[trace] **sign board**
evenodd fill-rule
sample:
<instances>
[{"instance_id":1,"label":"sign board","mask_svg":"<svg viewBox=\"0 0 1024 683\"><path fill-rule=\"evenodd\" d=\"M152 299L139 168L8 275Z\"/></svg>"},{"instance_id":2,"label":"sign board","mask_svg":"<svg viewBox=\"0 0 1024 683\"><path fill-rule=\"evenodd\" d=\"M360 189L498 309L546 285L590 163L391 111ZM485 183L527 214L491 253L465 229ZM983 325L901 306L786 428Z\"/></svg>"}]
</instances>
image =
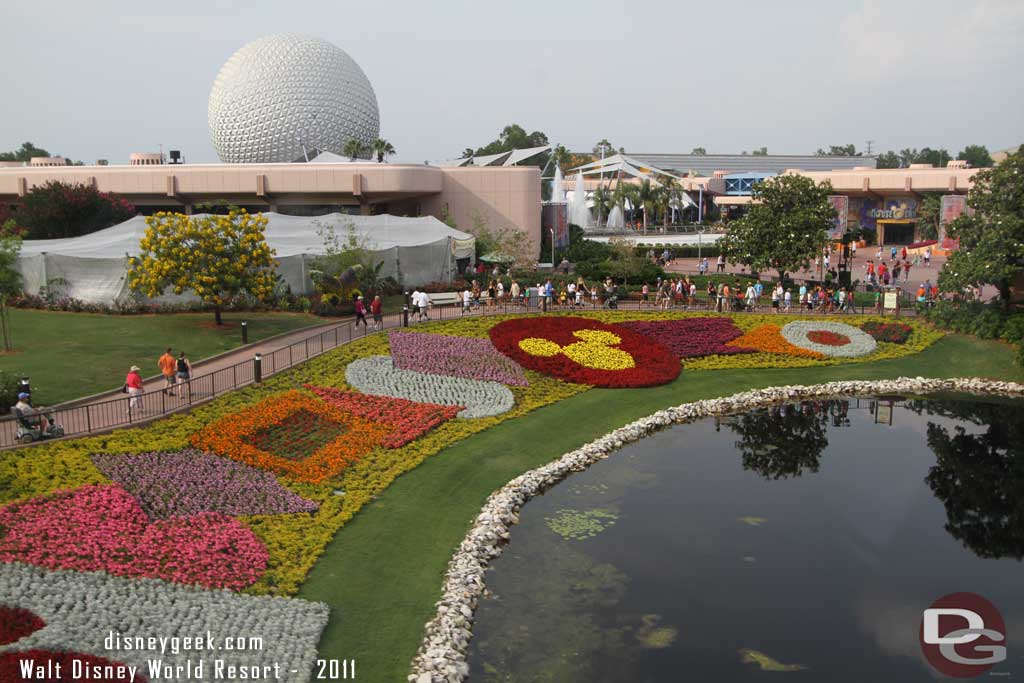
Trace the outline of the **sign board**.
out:
<instances>
[{"instance_id":1,"label":"sign board","mask_svg":"<svg viewBox=\"0 0 1024 683\"><path fill-rule=\"evenodd\" d=\"M947 246L946 242L948 239L946 231L948 225L964 214L970 215L974 212L967 205L965 195L945 195L941 196L940 211L939 239L943 242L942 247L943 249L955 248L955 246Z\"/></svg>"},{"instance_id":2,"label":"sign board","mask_svg":"<svg viewBox=\"0 0 1024 683\"><path fill-rule=\"evenodd\" d=\"M563 248L569 245L568 216L568 205L565 203L546 202L542 204L542 229L545 234L550 234L549 231L554 229L555 245L556 248Z\"/></svg>"},{"instance_id":3,"label":"sign board","mask_svg":"<svg viewBox=\"0 0 1024 683\"><path fill-rule=\"evenodd\" d=\"M885 292L883 296L883 307L887 310L894 310L898 308L898 292Z\"/></svg>"},{"instance_id":4,"label":"sign board","mask_svg":"<svg viewBox=\"0 0 1024 683\"><path fill-rule=\"evenodd\" d=\"M844 195L830 195L828 200L837 213L837 218L833 220L833 224L828 233L829 239L835 240L841 238L846 232L848 223L849 207L849 197Z\"/></svg>"}]
</instances>

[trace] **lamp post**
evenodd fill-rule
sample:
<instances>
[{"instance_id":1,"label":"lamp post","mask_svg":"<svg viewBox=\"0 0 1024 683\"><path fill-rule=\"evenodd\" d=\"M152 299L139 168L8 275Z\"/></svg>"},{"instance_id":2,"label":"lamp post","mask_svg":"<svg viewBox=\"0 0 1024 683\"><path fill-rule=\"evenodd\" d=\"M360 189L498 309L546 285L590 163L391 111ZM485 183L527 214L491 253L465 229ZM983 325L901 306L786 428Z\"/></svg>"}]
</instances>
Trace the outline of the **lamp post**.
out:
<instances>
[{"instance_id":1,"label":"lamp post","mask_svg":"<svg viewBox=\"0 0 1024 683\"><path fill-rule=\"evenodd\" d=\"M553 271L555 268L555 232L554 228L548 228L551 235L551 249L552 261L551 261Z\"/></svg>"},{"instance_id":2,"label":"lamp post","mask_svg":"<svg viewBox=\"0 0 1024 683\"><path fill-rule=\"evenodd\" d=\"M247 321L241 321L241 336L243 345L248 343L248 334Z\"/></svg>"},{"instance_id":3,"label":"lamp post","mask_svg":"<svg viewBox=\"0 0 1024 683\"><path fill-rule=\"evenodd\" d=\"M258 385L261 384L262 378L262 356L260 353L256 353L253 362L253 366L254 384Z\"/></svg>"}]
</instances>

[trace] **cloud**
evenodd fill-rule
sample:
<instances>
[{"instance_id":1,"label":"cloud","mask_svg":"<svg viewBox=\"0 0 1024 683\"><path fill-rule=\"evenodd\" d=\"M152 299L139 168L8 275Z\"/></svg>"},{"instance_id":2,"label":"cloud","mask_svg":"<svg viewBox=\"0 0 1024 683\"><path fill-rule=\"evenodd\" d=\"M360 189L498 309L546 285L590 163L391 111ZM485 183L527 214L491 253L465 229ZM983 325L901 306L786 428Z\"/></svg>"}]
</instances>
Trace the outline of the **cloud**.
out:
<instances>
[{"instance_id":1,"label":"cloud","mask_svg":"<svg viewBox=\"0 0 1024 683\"><path fill-rule=\"evenodd\" d=\"M839 27L839 68L857 82L896 82L906 80L946 80L970 77L1010 61L1018 61L1023 51L1019 37L1024 31L1024 4L1018 0L982 0L972 3L952 3L928 1L893 3L882 0L864 0L860 7L842 18Z\"/></svg>"}]
</instances>

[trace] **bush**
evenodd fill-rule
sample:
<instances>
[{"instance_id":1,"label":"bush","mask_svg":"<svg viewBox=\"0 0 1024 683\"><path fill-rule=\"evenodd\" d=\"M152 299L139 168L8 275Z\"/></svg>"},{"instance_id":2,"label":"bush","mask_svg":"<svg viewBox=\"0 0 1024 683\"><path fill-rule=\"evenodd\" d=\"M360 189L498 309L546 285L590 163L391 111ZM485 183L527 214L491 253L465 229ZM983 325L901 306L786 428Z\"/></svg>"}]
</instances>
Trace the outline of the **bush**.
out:
<instances>
[{"instance_id":1,"label":"bush","mask_svg":"<svg viewBox=\"0 0 1024 683\"><path fill-rule=\"evenodd\" d=\"M18 226L26 231L25 238L30 239L45 239L73 237L88 234L128 220L136 214L135 207L128 201L113 194L100 192L90 185L72 185L51 181L44 185L34 187L23 197L13 216Z\"/></svg>"},{"instance_id":2,"label":"bush","mask_svg":"<svg viewBox=\"0 0 1024 683\"><path fill-rule=\"evenodd\" d=\"M6 372L0 370L0 413L6 415L11 407L17 402L17 397L19 386L19 381L20 373Z\"/></svg>"},{"instance_id":3,"label":"bush","mask_svg":"<svg viewBox=\"0 0 1024 683\"><path fill-rule=\"evenodd\" d=\"M939 327L961 333L974 335L984 339L992 339L999 338L1002 334L1006 316L1001 310L993 306L979 302L937 301L934 307L921 309L924 317Z\"/></svg>"}]
</instances>

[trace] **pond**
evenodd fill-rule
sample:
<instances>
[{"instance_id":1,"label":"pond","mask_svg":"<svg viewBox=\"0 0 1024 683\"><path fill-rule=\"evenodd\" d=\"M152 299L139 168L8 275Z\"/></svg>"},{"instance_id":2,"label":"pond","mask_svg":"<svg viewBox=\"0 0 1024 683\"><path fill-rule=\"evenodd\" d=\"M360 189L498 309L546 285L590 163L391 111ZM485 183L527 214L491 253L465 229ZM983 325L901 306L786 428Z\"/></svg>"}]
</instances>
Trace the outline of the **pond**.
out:
<instances>
[{"instance_id":1,"label":"pond","mask_svg":"<svg viewBox=\"0 0 1024 683\"><path fill-rule=\"evenodd\" d=\"M938 677L920 653L919 632L923 610L948 592L971 591L993 602L1006 620L1009 659L993 667L992 674L1023 675L1024 571L1024 402L947 398L869 398L806 402L672 427L625 448L525 505L505 552L486 575L490 596L480 602L469 657L472 682L509 681L626 681L867 680L932 681Z\"/></svg>"}]
</instances>

